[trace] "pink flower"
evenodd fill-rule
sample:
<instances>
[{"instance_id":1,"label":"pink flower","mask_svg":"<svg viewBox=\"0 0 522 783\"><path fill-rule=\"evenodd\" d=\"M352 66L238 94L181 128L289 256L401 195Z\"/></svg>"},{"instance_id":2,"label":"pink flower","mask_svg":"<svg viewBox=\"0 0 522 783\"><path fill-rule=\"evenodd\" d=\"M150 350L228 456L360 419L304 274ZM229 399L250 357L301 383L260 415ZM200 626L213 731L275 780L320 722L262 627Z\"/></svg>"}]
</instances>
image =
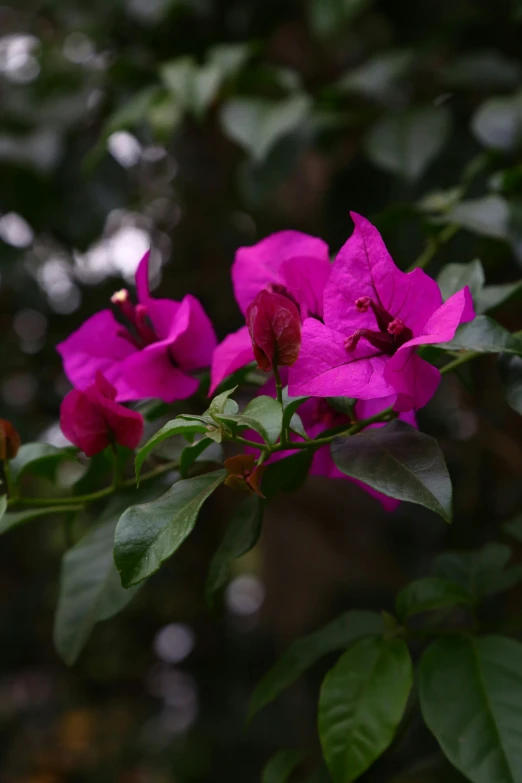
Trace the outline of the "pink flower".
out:
<instances>
[{"instance_id":1,"label":"pink flower","mask_svg":"<svg viewBox=\"0 0 522 783\"><path fill-rule=\"evenodd\" d=\"M232 270L232 278L235 297L244 316L253 299L264 289L288 298L296 305L302 321L308 317L323 317L323 291L331 269L327 245L320 239L295 231L282 231L269 236L251 247L243 247L237 251ZM248 329L245 325L236 332L228 335L214 352L212 360L210 394L229 375L255 359Z\"/></svg>"},{"instance_id":2,"label":"pink flower","mask_svg":"<svg viewBox=\"0 0 522 783\"><path fill-rule=\"evenodd\" d=\"M434 394L440 381L439 370L415 354L416 347L423 344L434 344L451 340L459 324L472 320L475 316L471 295L467 286L443 303L437 283L418 268L406 275L396 267L377 230L366 219L351 212L355 225L354 232L338 254L324 292L324 323L310 318L303 324L301 355L289 374L289 391L291 395L340 396L368 399L397 395L396 410L416 409L425 405Z\"/></svg>"},{"instance_id":3,"label":"pink flower","mask_svg":"<svg viewBox=\"0 0 522 783\"><path fill-rule=\"evenodd\" d=\"M156 397L168 402L189 397L196 391L199 381L191 375L195 371L209 365L217 341L209 319L198 300L188 294L181 302L164 299L155 299L150 296L148 282L149 252L141 260L136 273L137 305L132 304L128 292L124 289L114 294L111 300L114 310L104 310L89 318L84 324L57 347L63 359L65 374L76 388L85 388L93 382L97 372L101 370L117 390L117 399L122 401Z\"/></svg>"},{"instance_id":4,"label":"pink flower","mask_svg":"<svg viewBox=\"0 0 522 783\"><path fill-rule=\"evenodd\" d=\"M258 363L259 368L267 372L271 370L273 366L290 366L297 360L301 342L301 319L296 305L289 297L263 289L254 299L247 308L246 319L255 359Z\"/></svg>"},{"instance_id":5,"label":"pink flower","mask_svg":"<svg viewBox=\"0 0 522 783\"><path fill-rule=\"evenodd\" d=\"M97 372L94 383L83 391L74 388L63 400L60 413L60 426L65 437L90 457L104 450L109 444L114 443L133 449L139 444L143 433L144 422L141 414L115 402L116 390L104 377L101 372Z\"/></svg>"}]
</instances>

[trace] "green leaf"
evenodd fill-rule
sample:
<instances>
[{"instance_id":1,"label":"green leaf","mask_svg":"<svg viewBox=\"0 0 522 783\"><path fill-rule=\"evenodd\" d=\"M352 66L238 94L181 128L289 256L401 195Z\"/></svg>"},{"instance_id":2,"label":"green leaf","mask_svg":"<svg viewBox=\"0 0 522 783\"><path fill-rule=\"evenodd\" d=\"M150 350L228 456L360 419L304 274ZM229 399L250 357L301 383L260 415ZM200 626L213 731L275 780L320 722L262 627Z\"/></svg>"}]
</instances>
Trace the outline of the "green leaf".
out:
<instances>
[{"instance_id":1,"label":"green leaf","mask_svg":"<svg viewBox=\"0 0 522 783\"><path fill-rule=\"evenodd\" d=\"M262 161L276 142L302 125L309 116L311 107L311 99L305 94L296 94L286 99L277 102L259 98L238 98L230 100L223 105L220 112L220 121L224 133L243 147L255 161Z\"/></svg>"},{"instance_id":2,"label":"green leaf","mask_svg":"<svg viewBox=\"0 0 522 783\"><path fill-rule=\"evenodd\" d=\"M485 286L478 294L475 304L477 312L481 314L493 309L505 303L513 297L522 293L522 281L518 281L513 283Z\"/></svg>"},{"instance_id":3,"label":"green leaf","mask_svg":"<svg viewBox=\"0 0 522 783\"><path fill-rule=\"evenodd\" d=\"M446 757L471 783L518 783L522 778L522 755L520 737L522 733L522 714L520 708L522 701L522 646L519 642L499 636L490 636L481 638L465 637L438 639L428 648L422 657L419 668L420 701L425 722L438 741Z\"/></svg>"},{"instance_id":4,"label":"green leaf","mask_svg":"<svg viewBox=\"0 0 522 783\"><path fill-rule=\"evenodd\" d=\"M220 414L228 413L233 415L238 413L238 406L236 402L228 398L236 391L237 386L234 386L214 397L204 415L208 415L209 416L217 421L216 416Z\"/></svg>"},{"instance_id":5,"label":"green leaf","mask_svg":"<svg viewBox=\"0 0 522 783\"><path fill-rule=\"evenodd\" d=\"M418 179L442 149L448 137L451 125L449 112L443 107L428 106L409 110L405 112L386 115L371 128L366 139L366 151L370 159L377 167L393 173L413 182Z\"/></svg>"},{"instance_id":6,"label":"green leaf","mask_svg":"<svg viewBox=\"0 0 522 783\"><path fill-rule=\"evenodd\" d=\"M250 57L252 53L252 45L249 43L237 43L235 44L220 44L213 47L208 51L207 58L207 63L218 69L224 79L235 75L242 67Z\"/></svg>"},{"instance_id":7,"label":"green leaf","mask_svg":"<svg viewBox=\"0 0 522 783\"><path fill-rule=\"evenodd\" d=\"M96 623L111 617L123 609L133 598L138 588L125 589L121 586L119 574L114 563L113 555L114 535L118 517L109 520L93 529L64 555L62 562L59 597L54 626L54 645L62 658L69 666L74 663L90 635Z\"/></svg>"},{"instance_id":8,"label":"green leaf","mask_svg":"<svg viewBox=\"0 0 522 783\"><path fill-rule=\"evenodd\" d=\"M280 752L267 763L263 771L262 776L261 783L287 783L291 774L297 767L303 759L305 755L301 750L285 750Z\"/></svg>"},{"instance_id":9,"label":"green leaf","mask_svg":"<svg viewBox=\"0 0 522 783\"><path fill-rule=\"evenodd\" d=\"M500 357L500 370L506 402L513 410L522 415L522 358L515 356L504 355Z\"/></svg>"},{"instance_id":10,"label":"green leaf","mask_svg":"<svg viewBox=\"0 0 522 783\"><path fill-rule=\"evenodd\" d=\"M484 102L477 110L472 118L471 127L476 138L486 147L509 152L516 150L522 143L522 92L513 96L505 97L494 97Z\"/></svg>"},{"instance_id":11,"label":"green leaf","mask_svg":"<svg viewBox=\"0 0 522 783\"><path fill-rule=\"evenodd\" d=\"M365 611L351 611L341 615L327 625L315 632L293 642L276 664L266 673L253 692L249 708L249 718L274 699L322 657L329 653L344 649L355 641L364 637L381 635L384 630L382 618L379 614Z\"/></svg>"},{"instance_id":12,"label":"green leaf","mask_svg":"<svg viewBox=\"0 0 522 783\"><path fill-rule=\"evenodd\" d=\"M522 579L521 568L519 564L507 568L512 553L509 546L496 543L491 543L478 550L445 552L435 558L433 569L435 575L461 585L467 592L477 600L481 600L486 596L505 591Z\"/></svg>"},{"instance_id":13,"label":"green leaf","mask_svg":"<svg viewBox=\"0 0 522 783\"><path fill-rule=\"evenodd\" d=\"M448 350L469 350L484 353L499 353L504 352L522 354L522 338L513 335L488 316L482 315L477 317L472 321L459 327L453 340L447 343L441 343L436 347Z\"/></svg>"},{"instance_id":14,"label":"green leaf","mask_svg":"<svg viewBox=\"0 0 522 783\"><path fill-rule=\"evenodd\" d=\"M202 438L191 445L185 447L181 453L180 460L180 474L182 478L187 478L189 469L211 445L219 447L211 438Z\"/></svg>"},{"instance_id":15,"label":"green leaf","mask_svg":"<svg viewBox=\"0 0 522 783\"><path fill-rule=\"evenodd\" d=\"M0 532L4 532L4 527L5 523L4 518L7 507L7 503L8 501L7 496L8 495L4 494L0 496L0 517L1 523ZM8 525L8 529L13 525Z\"/></svg>"},{"instance_id":16,"label":"green leaf","mask_svg":"<svg viewBox=\"0 0 522 783\"><path fill-rule=\"evenodd\" d=\"M449 86L466 89L473 89L477 88L482 91L486 89L499 90L518 86L522 77L522 70L519 63L513 60L509 60L496 51L483 50L462 55L440 70L440 76Z\"/></svg>"},{"instance_id":17,"label":"green leaf","mask_svg":"<svg viewBox=\"0 0 522 783\"><path fill-rule=\"evenodd\" d=\"M283 390L282 396L283 408L283 413L282 426L286 428L292 424L292 428L300 434L306 436L302 423L299 417L295 416L296 412L301 405L310 398L305 396L295 397L289 397L288 392L288 387L286 386ZM299 433L299 427L302 431Z\"/></svg>"},{"instance_id":18,"label":"green leaf","mask_svg":"<svg viewBox=\"0 0 522 783\"><path fill-rule=\"evenodd\" d=\"M70 460L77 461L77 449L69 447L60 449L49 444L35 442L23 444L20 448L15 458L10 461L10 472L12 481L18 483L23 475L27 472L46 478L53 479L57 468L60 463L66 460Z\"/></svg>"},{"instance_id":19,"label":"green leaf","mask_svg":"<svg viewBox=\"0 0 522 783\"><path fill-rule=\"evenodd\" d=\"M119 130L132 129L147 119L150 109L162 94L162 89L157 86L145 88L134 93L131 99L120 107L109 117L104 130L105 139L114 132Z\"/></svg>"},{"instance_id":20,"label":"green leaf","mask_svg":"<svg viewBox=\"0 0 522 783\"><path fill-rule=\"evenodd\" d=\"M223 78L222 70L215 61L199 67L191 57L182 57L163 64L160 69L160 75L164 84L183 108L199 117L212 102L216 96L221 86Z\"/></svg>"},{"instance_id":21,"label":"green leaf","mask_svg":"<svg viewBox=\"0 0 522 783\"><path fill-rule=\"evenodd\" d=\"M207 433L208 429L208 425L202 420L189 420L179 417L168 422L150 438L148 442L137 452L135 460L135 468L137 481L139 481L142 465L150 453L163 441L176 435L183 435L187 440L192 441L195 434L200 433Z\"/></svg>"},{"instance_id":22,"label":"green leaf","mask_svg":"<svg viewBox=\"0 0 522 783\"><path fill-rule=\"evenodd\" d=\"M313 457L312 449L302 449L288 457L276 460L268 464L262 479L262 490L264 495L269 499L279 492L294 492L306 481Z\"/></svg>"},{"instance_id":23,"label":"green leaf","mask_svg":"<svg viewBox=\"0 0 522 783\"><path fill-rule=\"evenodd\" d=\"M455 263L444 266L437 279L438 284L444 301L467 285L470 289L475 304L480 292L484 286L485 280L484 270L479 259L473 261L465 264Z\"/></svg>"},{"instance_id":24,"label":"green leaf","mask_svg":"<svg viewBox=\"0 0 522 783\"><path fill-rule=\"evenodd\" d=\"M142 581L160 568L161 564L173 554L193 529L200 509L205 500L222 484L227 475L224 469L196 477L178 481L162 496L151 502L130 507L123 513L116 528L114 558L124 587L129 587Z\"/></svg>"},{"instance_id":25,"label":"green leaf","mask_svg":"<svg viewBox=\"0 0 522 783\"><path fill-rule=\"evenodd\" d=\"M456 224L474 233L498 239L509 240L509 208L505 199L497 195L489 195L481 198L466 200L459 203L451 209L446 218L448 223Z\"/></svg>"},{"instance_id":26,"label":"green leaf","mask_svg":"<svg viewBox=\"0 0 522 783\"><path fill-rule=\"evenodd\" d=\"M247 428L252 429L258 432L266 443L273 444L277 442L281 433L283 411L280 403L272 397L262 395L253 398L247 405L242 413L233 415L228 413L216 414L214 418L219 422L223 422L239 429Z\"/></svg>"},{"instance_id":27,"label":"green leaf","mask_svg":"<svg viewBox=\"0 0 522 783\"><path fill-rule=\"evenodd\" d=\"M334 462L342 472L365 483L390 497L419 504L434 511L446 521L451 523L452 511L452 486L443 455L435 439L420 432L401 421L395 421L382 428L368 429L354 436L334 438L331 449Z\"/></svg>"},{"instance_id":28,"label":"green leaf","mask_svg":"<svg viewBox=\"0 0 522 783\"><path fill-rule=\"evenodd\" d=\"M470 594L459 584L437 577L429 577L412 582L400 591L396 599L396 613L403 622L413 615L423 612L454 606L468 605L473 602Z\"/></svg>"},{"instance_id":29,"label":"green leaf","mask_svg":"<svg viewBox=\"0 0 522 783\"><path fill-rule=\"evenodd\" d=\"M258 540L261 531L263 508L260 498L254 494L243 500L241 504L237 507L231 518L225 534L210 563L206 586L207 602L212 605L214 593L220 589L228 580L231 561L244 555L254 547Z\"/></svg>"},{"instance_id":30,"label":"green leaf","mask_svg":"<svg viewBox=\"0 0 522 783\"><path fill-rule=\"evenodd\" d=\"M378 55L372 58L359 67L348 72L336 83L336 88L343 92L358 93L372 99L383 100L389 97L391 91L396 90L396 85L408 72L413 64L414 58L411 51L403 50L397 50Z\"/></svg>"},{"instance_id":31,"label":"green leaf","mask_svg":"<svg viewBox=\"0 0 522 783\"><path fill-rule=\"evenodd\" d=\"M372 4L373 0L308 0L308 16L311 29L320 37L327 37L338 34L341 31L361 14Z\"/></svg>"},{"instance_id":32,"label":"green leaf","mask_svg":"<svg viewBox=\"0 0 522 783\"><path fill-rule=\"evenodd\" d=\"M45 516L78 511L82 509L82 506L74 505L74 498L71 498L71 505L66 504L44 507L46 508L33 508L20 511L4 513L2 516L0 513L0 535L14 528L40 517ZM2 499L6 496L0 496L0 512L1 510Z\"/></svg>"},{"instance_id":33,"label":"green leaf","mask_svg":"<svg viewBox=\"0 0 522 783\"><path fill-rule=\"evenodd\" d=\"M389 641L376 638L359 640L347 650L326 676L320 691L318 724L321 743L326 762L335 783L349 783L357 779L390 745L394 737L397 727L403 716L413 681L413 669L407 646L404 640L396 638Z\"/></svg>"}]
</instances>

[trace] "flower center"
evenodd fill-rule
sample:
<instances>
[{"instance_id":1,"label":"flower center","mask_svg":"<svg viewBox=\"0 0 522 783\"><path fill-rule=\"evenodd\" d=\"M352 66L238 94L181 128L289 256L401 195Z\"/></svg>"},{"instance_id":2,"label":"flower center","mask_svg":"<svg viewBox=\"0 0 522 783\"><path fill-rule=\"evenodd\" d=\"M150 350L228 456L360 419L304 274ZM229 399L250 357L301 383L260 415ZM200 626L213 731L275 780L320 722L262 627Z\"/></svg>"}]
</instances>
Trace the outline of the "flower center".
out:
<instances>
[{"instance_id":1,"label":"flower center","mask_svg":"<svg viewBox=\"0 0 522 783\"><path fill-rule=\"evenodd\" d=\"M122 289L111 296L111 302L113 306L113 311L122 328L118 330L118 335L129 341L136 348L141 349L149 345L158 341L158 337L149 319L147 307L141 304L133 305L130 299L129 293L126 289Z\"/></svg>"},{"instance_id":2,"label":"flower center","mask_svg":"<svg viewBox=\"0 0 522 783\"><path fill-rule=\"evenodd\" d=\"M345 342L345 347L347 351L353 352L362 337L381 353L392 356L398 348L413 337L412 331L406 326L402 320L395 318L382 307L369 297L365 296L357 299L355 305L358 312L365 313L370 309L374 312L378 330L372 330L364 328L356 330Z\"/></svg>"}]
</instances>

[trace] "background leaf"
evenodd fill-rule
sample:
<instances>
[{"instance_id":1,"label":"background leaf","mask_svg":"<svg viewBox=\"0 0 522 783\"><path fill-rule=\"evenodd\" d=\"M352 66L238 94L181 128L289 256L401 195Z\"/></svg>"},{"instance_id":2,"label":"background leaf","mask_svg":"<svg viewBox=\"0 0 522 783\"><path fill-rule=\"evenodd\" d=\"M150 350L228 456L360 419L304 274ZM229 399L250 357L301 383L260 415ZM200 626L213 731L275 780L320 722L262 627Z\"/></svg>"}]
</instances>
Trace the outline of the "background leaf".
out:
<instances>
[{"instance_id":1,"label":"background leaf","mask_svg":"<svg viewBox=\"0 0 522 783\"><path fill-rule=\"evenodd\" d=\"M510 547L504 544L490 543L480 549L468 551L443 552L435 558L433 570L436 576L460 584L476 601L508 589L522 579L522 567L519 563L507 568L512 553Z\"/></svg>"},{"instance_id":2,"label":"background leaf","mask_svg":"<svg viewBox=\"0 0 522 783\"><path fill-rule=\"evenodd\" d=\"M366 140L366 151L371 161L378 167L394 173L411 181L417 180L444 146L450 130L450 115L444 107L431 107L417 108L401 113L387 115L371 128Z\"/></svg>"},{"instance_id":3,"label":"background leaf","mask_svg":"<svg viewBox=\"0 0 522 783\"><path fill-rule=\"evenodd\" d=\"M121 585L120 578L113 559L114 536L118 514L92 530L64 555L61 572L59 597L54 626L54 643L59 654L68 665L72 665L75 661L90 635L96 623L109 618L123 609L133 598L138 588L124 589Z\"/></svg>"},{"instance_id":4,"label":"background leaf","mask_svg":"<svg viewBox=\"0 0 522 783\"><path fill-rule=\"evenodd\" d=\"M139 583L159 569L161 563L173 554L193 529L200 509L204 502L226 478L226 471L219 470L175 483L164 495L149 503L133 506L127 509L120 518L116 529L115 540L114 559L121 576L122 586L127 587Z\"/></svg>"},{"instance_id":5,"label":"background leaf","mask_svg":"<svg viewBox=\"0 0 522 783\"><path fill-rule=\"evenodd\" d=\"M497 195L490 195L480 198L462 201L451 209L447 217L447 222L456 224L473 233L503 240L509 239L509 208L505 199Z\"/></svg>"},{"instance_id":6,"label":"background leaf","mask_svg":"<svg viewBox=\"0 0 522 783\"><path fill-rule=\"evenodd\" d=\"M515 356L504 355L500 357L500 368L505 398L509 406L518 413L522 415L522 358Z\"/></svg>"},{"instance_id":7,"label":"background leaf","mask_svg":"<svg viewBox=\"0 0 522 783\"><path fill-rule=\"evenodd\" d=\"M77 449L72 447L58 448L50 444L34 442L36 443L26 443L21 446L16 456L10 462L10 472L12 480L17 483L26 472L46 478L53 479L57 466L62 462L68 460L77 461Z\"/></svg>"},{"instance_id":8,"label":"background leaf","mask_svg":"<svg viewBox=\"0 0 522 783\"><path fill-rule=\"evenodd\" d=\"M448 759L473 783L515 783L522 779L522 715L519 707L522 702L522 644L498 635L480 638L466 637L440 639L433 643L423 655L419 668L420 699L424 718Z\"/></svg>"},{"instance_id":9,"label":"background leaf","mask_svg":"<svg viewBox=\"0 0 522 783\"><path fill-rule=\"evenodd\" d=\"M211 561L208 572L206 590L208 603L212 604L214 593L220 589L227 581L229 576L230 561L240 557L252 549L257 542L261 531L263 508L260 498L256 495L251 495L243 500L233 513L223 538Z\"/></svg>"},{"instance_id":10,"label":"background leaf","mask_svg":"<svg viewBox=\"0 0 522 783\"><path fill-rule=\"evenodd\" d=\"M21 511L8 512L3 514L0 518L0 534L4 533L12 529L42 516L57 515L63 513L67 513L81 510L82 506L74 505L74 498L71 498L71 505L65 504L40 508L25 509ZM4 498L7 496L0 496Z\"/></svg>"},{"instance_id":11,"label":"background leaf","mask_svg":"<svg viewBox=\"0 0 522 783\"><path fill-rule=\"evenodd\" d=\"M466 264L454 263L445 265L441 271L437 279L444 301L467 285L470 289L475 304L485 282L484 270L480 261L477 259Z\"/></svg>"},{"instance_id":12,"label":"background leaf","mask_svg":"<svg viewBox=\"0 0 522 783\"><path fill-rule=\"evenodd\" d=\"M320 691L318 723L320 738L326 762L335 783L349 783L357 779L390 745L404 712L413 681L413 668L406 643L400 639L387 640L375 638L359 640L347 650L326 676Z\"/></svg>"},{"instance_id":13,"label":"background leaf","mask_svg":"<svg viewBox=\"0 0 522 783\"><path fill-rule=\"evenodd\" d=\"M344 649L356 640L368 636L377 636L385 632L381 616L377 613L364 611L351 611L341 615L327 625L315 632L293 642L275 665L264 676L255 689L250 701L249 714L250 718L264 706L270 702L323 656L331 652Z\"/></svg>"},{"instance_id":14,"label":"background leaf","mask_svg":"<svg viewBox=\"0 0 522 783\"><path fill-rule=\"evenodd\" d=\"M304 758L303 752L299 750L284 750L280 752L268 762L263 771L261 783L286 783L294 770Z\"/></svg>"},{"instance_id":15,"label":"background leaf","mask_svg":"<svg viewBox=\"0 0 522 783\"><path fill-rule=\"evenodd\" d=\"M454 338L451 342L440 344L436 347L448 350L470 350L485 353L497 353L506 352L518 354L522 354L522 339L513 335L488 316L482 315L477 317L472 321L459 327Z\"/></svg>"},{"instance_id":16,"label":"background leaf","mask_svg":"<svg viewBox=\"0 0 522 783\"><path fill-rule=\"evenodd\" d=\"M452 492L450 479L443 455L434 439L399 421L395 421L382 428L369 429L354 436L337 438L333 441L331 449L334 462L342 472L365 483L390 497L420 504L440 515L447 522L451 521Z\"/></svg>"},{"instance_id":17,"label":"background leaf","mask_svg":"<svg viewBox=\"0 0 522 783\"><path fill-rule=\"evenodd\" d=\"M398 593L396 600L396 609L398 617L403 621L416 614L432 610L455 606L469 605L472 601L470 594L460 585L445 579L434 577L428 577L410 583Z\"/></svg>"}]
</instances>

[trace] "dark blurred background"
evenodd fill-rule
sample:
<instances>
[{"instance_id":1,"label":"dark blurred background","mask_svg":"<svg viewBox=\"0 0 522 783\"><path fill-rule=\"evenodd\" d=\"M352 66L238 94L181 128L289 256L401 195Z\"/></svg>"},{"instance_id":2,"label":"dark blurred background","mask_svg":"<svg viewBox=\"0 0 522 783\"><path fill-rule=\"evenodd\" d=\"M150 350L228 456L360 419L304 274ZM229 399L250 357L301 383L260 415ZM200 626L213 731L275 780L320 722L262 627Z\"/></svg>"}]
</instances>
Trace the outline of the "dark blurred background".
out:
<instances>
[{"instance_id":1,"label":"dark blurred background","mask_svg":"<svg viewBox=\"0 0 522 783\"><path fill-rule=\"evenodd\" d=\"M57 421L60 402L68 387L54 346L90 315L105 306L114 290L131 284L142 253L152 244L155 280L164 296L179 299L189 291L202 300L220 337L242 325L228 276L235 250L281 228L296 228L325 237L334 253L351 232L350 208L375 220L399 266L406 269L449 221L461 228L434 256L428 269L435 277L444 263L482 259L489 285L520 279L522 260L522 3L518 0L85 0L20 0L0 8L0 416L12 420L24 439L63 444ZM252 687L291 641L349 608L393 609L393 593L410 578L427 574L434 554L447 547L474 547L503 537L501 525L519 510L522 496L521 423L504 402L495 360L486 356L445 381L420 418L421 429L440 438L454 480L456 516L452 529L420 507L404 505L392 516L350 482L310 479L298 495L277 499L267 515L260 545L239 561L220 605L213 614L204 605L204 573L236 499L224 489L207 504L195 534L120 616L98 626L78 663L68 671L52 648L52 625L61 556L67 544L60 523L47 518L2 537L0 553L0 780L10 783L215 783L255 783L266 760L281 747L303 746L318 757L315 712L318 687L328 659L246 726L246 707ZM406 735L362 780L431 783L463 780L442 761L428 732L415 720ZM490 626L515 625L521 596L515 590L486 609ZM522 329L517 292L493 314L508 329ZM46 493L45 481L33 479L28 491ZM64 471L63 485L78 477Z\"/></svg>"}]
</instances>

